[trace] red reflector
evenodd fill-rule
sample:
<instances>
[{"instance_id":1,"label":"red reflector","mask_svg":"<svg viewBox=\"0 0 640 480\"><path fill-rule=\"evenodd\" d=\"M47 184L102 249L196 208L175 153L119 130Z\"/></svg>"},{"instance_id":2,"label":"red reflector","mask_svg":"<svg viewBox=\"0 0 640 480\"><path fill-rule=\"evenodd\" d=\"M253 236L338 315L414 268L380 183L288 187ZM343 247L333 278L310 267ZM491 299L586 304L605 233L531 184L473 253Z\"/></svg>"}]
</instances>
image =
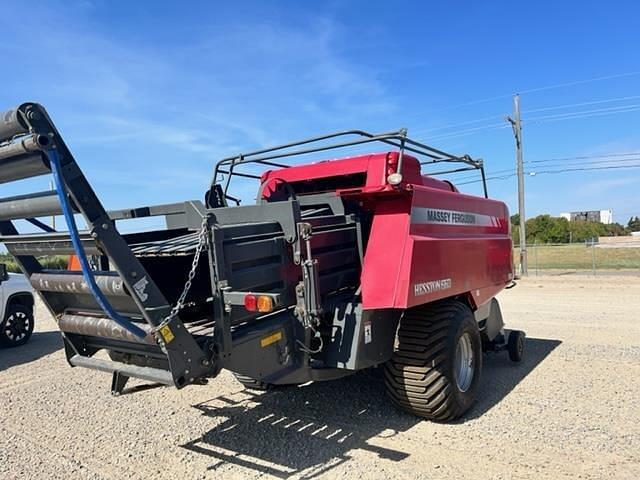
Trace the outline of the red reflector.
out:
<instances>
[{"instance_id":1,"label":"red reflector","mask_svg":"<svg viewBox=\"0 0 640 480\"><path fill-rule=\"evenodd\" d=\"M249 294L244 297L244 305L247 311L257 311L258 308L257 303L257 297L251 294Z\"/></svg>"}]
</instances>

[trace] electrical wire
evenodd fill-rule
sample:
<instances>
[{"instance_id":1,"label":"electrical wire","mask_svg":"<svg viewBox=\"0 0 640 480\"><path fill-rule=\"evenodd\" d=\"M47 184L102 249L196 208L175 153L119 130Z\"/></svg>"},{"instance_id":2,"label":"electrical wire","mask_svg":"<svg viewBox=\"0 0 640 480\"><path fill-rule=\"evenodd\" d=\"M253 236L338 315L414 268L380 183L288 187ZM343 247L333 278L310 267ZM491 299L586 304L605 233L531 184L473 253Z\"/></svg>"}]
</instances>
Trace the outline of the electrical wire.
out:
<instances>
[{"instance_id":1,"label":"electrical wire","mask_svg":"<svg viewBox=\"0 0 640 480\"><path fill-rule=\"evenodd\" d=\"M545 107L534 109L524 110L522 113L524 114L555 110L566 109L575 107L592 105L640 99L640 95L636 95L632 96L616 97L606 99L568 104L562 105ZM493 115L490 116L458 123L454 124L444 125L439 127L418 129L412 132L415 135L419 135L443 130L447 130L462 126L471 125L489 120L500 118L504 118L505 115ZM625 106L619 106L614 108L620 108ZM570 112L561 115L572 114ZM483 128L489 126L479 126ZM457 132L448 132L451 133L459 133Z\"/></svg>"},{"instance_id":2,"label":"electrical wire","mask_svg":"<svg viewBox=\"0 0 640 480\"><path fill-rule=\"evenodd\" d=\"M626 100L633 100L640 99L640 95L636 95L634 96L618 97L600 100L562 105L525 110L522 111L523 114L554 110L577 107L578 106L584 106L600 104Z\"/></svg>"},{"instance_id":3,"label":"electrical wire","mask_svg":"<svg viewBox=\"0 0 640 480\"><path fill-rule=\"evenodd\" d=\"M558 167L586 166L628 162L640 161L640 155L632 158L608 160L600 160L589 162L568 162L570 163L563 162L558 165L545 165L553 168ZM495 175L510 172L512 173L516 171L515 167L513 168L498 170L487 172L487 175ZM477 177L474 175L469 175L467 171L464 177L458 177L456 180L463 181ZM537 161L525 161L524 164L534 163ZM553 163L558 163L558 161L553 161Z\"/></svg>"},{"instance_id":4,"label":"electrical wire","mask_svg":"<svg viewBox=\"0 0 640 480\"><path fill-rule=\"evenodd\" d=\"M524 172L525 175L534 176L545 174L554 174L581 171L601 170L624 169L629 169L640 168L640 164L635 165L621 165L611 166L589 167L583 167L553 170L527 171ZM502 180L512 178L516 176L516 172L511 174L506 175L487 177L486 180ZM466 185L480 182L483 180L472 180L474 181L458 182L455 185Z\"/></svg>"},{"instance_id":5,"label":"electrical wire","mask_svg":"<svg viewBox=\"0 0 640 480\"><path fill-rule=\"evenodd\" d=\"M577 119L622 113L628 113L640 110L640 104L633 104L626 106L611 107L599 109L583 111L544 116L530 118L522 120L523 125L528 125L556 121Z\"/></svg>"},{"instance_id":6,"label":"electrical wire","mask_svg":"<svg viewBox=\"0 0 640 480\"><path fill-rule=\"evenodd\" d=\"M554 84L546 86L533 88L519 91L520 95L532 93L583 84L613 79L640 75L640 71L631 71L633 72L628 72L603 76L573 81ZM476 105L506 98L511 98L514 94L503 94L463 103L435 110L436 112L450 110L468 106Z\"/></svg>"}]
</instances>

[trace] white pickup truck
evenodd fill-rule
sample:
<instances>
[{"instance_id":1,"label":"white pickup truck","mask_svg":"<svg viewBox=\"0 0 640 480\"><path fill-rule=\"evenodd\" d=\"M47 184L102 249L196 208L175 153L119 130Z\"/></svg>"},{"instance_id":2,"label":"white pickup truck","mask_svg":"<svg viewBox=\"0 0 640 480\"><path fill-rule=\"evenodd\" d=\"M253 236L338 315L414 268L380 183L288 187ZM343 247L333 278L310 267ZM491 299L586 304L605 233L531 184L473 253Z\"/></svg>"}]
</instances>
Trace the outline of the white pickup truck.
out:
<instances>
[{"instance_id":1,"label":"white pickup truck","mask_svg":"<svg viewBox=\"0 0 640 480\"><path fill-rule=\"evenodd\" d=\"M0 263L0 347L12 347L21 345L27 342L33 333L34 325L34 304L33 289L24 275L7 272L6 264Z\"/></svg>"}]
</instances>

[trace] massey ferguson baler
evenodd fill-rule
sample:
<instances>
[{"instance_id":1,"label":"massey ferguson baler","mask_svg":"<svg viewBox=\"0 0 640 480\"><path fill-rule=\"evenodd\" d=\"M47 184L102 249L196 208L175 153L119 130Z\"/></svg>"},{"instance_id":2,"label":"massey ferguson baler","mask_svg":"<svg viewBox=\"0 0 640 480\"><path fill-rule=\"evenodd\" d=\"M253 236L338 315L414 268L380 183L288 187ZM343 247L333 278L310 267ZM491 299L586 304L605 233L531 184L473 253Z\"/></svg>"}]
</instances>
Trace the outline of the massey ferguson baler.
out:
<instances>
[{"instance_id":1,"label":"massey ferguson baler","mask_svg":"<svg viewBox=\"0 0 640 480\"><path fill-rule=\"evenodd\" d=\"M404 131L375 135L360 131L341 132L220 160L204 200L106 212L42 105L26 103L0 116L0 184L51 173L57 190L0 198L0 237L59 324L69 364L112 373L112 392L120 394L130 376L177 387L204 383L226 368L250 389L339 378L367 368L384 366L385 383L391 400L405 410L427 418L446 421L460 416L471 406L479 385L483 351L508 350L513 361L522 358L524 333L505 330L495 295L514 281L508 209L502 202L460 193L453 184L422 173L420 167L446 162L456 171L477 169L485 179L481 161L449 154L410 139ZM293 166L286 163L292 157L369 144L385 147L383 152ZM117 227L122 221L164 215L165 229L123 234ZM231 184L240 178L257 182L256 204L243 206L232 195ZM40 262L47 255L73 255L78 267L73 270L48 270ZM57 232L37 218L64 214L67 230ZM42 233L18 233L24 220L41 229ZM88 228L78 231L74 217L81 214Z\"/></svg>"}]
</instances>

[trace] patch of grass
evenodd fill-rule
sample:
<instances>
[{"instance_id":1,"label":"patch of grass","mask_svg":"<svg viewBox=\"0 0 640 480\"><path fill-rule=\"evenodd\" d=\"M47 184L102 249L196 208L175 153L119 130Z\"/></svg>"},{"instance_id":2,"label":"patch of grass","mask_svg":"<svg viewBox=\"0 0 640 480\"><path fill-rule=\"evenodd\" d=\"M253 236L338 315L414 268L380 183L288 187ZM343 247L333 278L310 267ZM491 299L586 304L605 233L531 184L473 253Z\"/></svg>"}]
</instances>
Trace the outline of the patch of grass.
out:
<instances>
[{"instance_id":1,"label":"patch of grass","mask_svg":"<svg viewBox=\"0 0 640 480\"><path fill-rule=\"evenodd\" d=\"M59 255L57 256L53 256L41 257L38 259L45 269L66 269L68 264L68 257ZM21 271L17 264L11 255L0 255L0 263L6 263L8 272L20 273Z\"/></svg>"},{"instance_id":2,"label":"patch of grass","mask_svg":"<svg viewBox=\"0 0 640 480\"><path fill-rule=\"evenodd\" d=\"M584 245L573 244L569 245L531 245L527 247L528 257L528 264L530 269L593 269L594 262L596 269L640 269L640 248L608 248L588 247ZM514 248L514 264L519 263L519 248Z\"/></svg>"}]
</instances>

